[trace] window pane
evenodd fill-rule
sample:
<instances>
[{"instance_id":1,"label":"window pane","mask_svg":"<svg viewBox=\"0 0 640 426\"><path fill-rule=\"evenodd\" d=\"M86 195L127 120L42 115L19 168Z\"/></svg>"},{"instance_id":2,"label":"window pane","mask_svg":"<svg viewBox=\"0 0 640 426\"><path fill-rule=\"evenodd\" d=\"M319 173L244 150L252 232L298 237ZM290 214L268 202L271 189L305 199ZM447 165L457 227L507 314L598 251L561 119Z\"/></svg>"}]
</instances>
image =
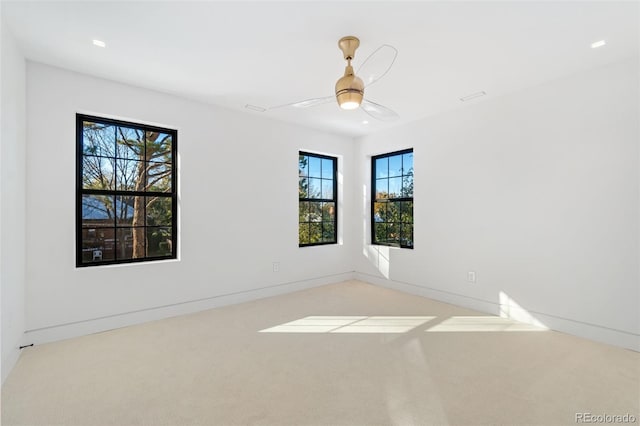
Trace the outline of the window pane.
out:
<instances>
[{"instance_id":1,"label":"window pane","mask_svg":"<svg viewBox=\"0 0 640 426\"><path fill-rule=\"evenodd\" d=\"M173 252L172 241L172 228L168 227L150 227L146 229L147 231L147 256L151 257L164 256L171 256Z\"/></svg>"},{"instance_id":2,"label":"window pane","mask_svg":"<svg viewBox=\"0 0 640 426\"><path fill-rule=\"evenodd\" d=\"M337 222L335 202L324 202L320 200L334 200L337 196L335 188L336 177L334 167L337 160L332 158L325 158L310 154L299 153L298 167L299 171L299 197L304 200L314 200L312 201L300 201L299 206L299 245L311 245L335 242L335 238L332 234Z\"/></svg>"},{"instance_id":3,"label":"window pane","mask_svg":"<svg viewBox=\"0 0 640 426\"><path fill-rule=\"evenodd\" d=\"M144 226L144 197L124 196L116 196L116 221L118 226L123 225L132 226ZM136 223L134 223L134 215L136 218ZM139 212L136 217L136 211Z\"/></svg>"},{"instance_id":4,"label":"window pane","mask_svg":"<svg viewBox=\"0 0 640 426\"><path fill-rule=\"evenodd\" d=\"M322 164L322 178L327 179L333 179L333 167L334 161L329 159L323 159L321 160Z\"/></svg>"},{"instance_id":5,"label":"window pane","mask_svg":"<svg viewBox=\"0 0 640 426\"><path fill-rule=\"evenodd\" d=\"M388 171L388 157L386 157L382 158L376 159L375 164L375 175L376 179L385 178L389 176Z\"/></svg>"},{"instance_id":6,"label":"window pane","mask_svg":"<svg viewBox=\"0 0 640 426\"><path fill-rule=\"evenodd\" d=\"M401 219L402 222L407 223L413 223L413 203L412 201L408 201L406 202L402 202Z\"/></svg>"},{"instance_id":7,"label":"window pane","mask_svg":"<svg viewBox=\"0 0 640 426\"><path fill-rule=\"evenodd\" d=\"M299 178L299 198L308 198L308 178L304 177L300 177L302 178Z\"/></svg>"},{"instance_id":8,"label":"window pane","mask_svg":"<svg viewBox=\"0 0 640 426\"><path fill-rule=\"evenodd\" d=\"M333 199L333 180L322 179L321 181L322 189L322 198L325 199Z\"/></svg>"},{"instance_id":9,"label":"window pane","mask_svg":"<svg viewBox=\"0 0 640 426\"><path fill-rule=\"evenodd\" d=\"M386 242L387 236L387 224L383 222L381 223L375 223L374 226L375 235L374 242L382 243Z\"/></svg>"},{"instance_id":10,"label":"window pane","mask_svg":"<svg viewBox=\"0 0 640 426\"><path fill-rule=\"evenodd\" d=\"M322 220L322 203L320 202L309 202L310 210L309 217L309 221L312 222L321 222Z\"/></svg>"},{"instance_id":11,"label":"window pane","mask_svg":"<svg viewBox=\"0 0 640 426\"><path fill-rule=\"evenodd\" d=\"M147 163L147 191L154 192L171 192L172 188L171 186L172 182L172 171L171 164L167 163L152 163Z\"/></svg>"},{"instance_id":12,"label":"window pane","mask_svg":"<svg viewBox=\"0 0 640 426\"><path fill-rule=\"evenodd\" d=\"M146 134L146 157L147 161L156 162L172 162L172 134L147 131Z\"/></svg>"},{"instance_id":13,"label":"window pane","mask_svg":"<svg viewBox=\"0 0 640 426\"><path fill-rule=\"evenodd\" d=\"M322 220L326 222L328 221L333 222L335 221L335 203L331 202L327 202L322 204Z\"/></svg>"},{"instance_id":14,"label":"window pane","mask_svg":"<svg viewBox=\"0 0 640 426\"><path fill-rule=\"evenodd\" d=\"M391 202L387 203L387 217L386 221L389 222L399 222L400 220L400 202Z\"/></svg>"},{"instance_id":15,"label":"window pane","mask_svg":"<svg viewBox=\"0 0 640 426\"><path fill-rule=\"evenodd\" d=\"M116 189L126 191L144 191L144 182L143 178L144 174L144 163L139 161L126 160L122 159L118 159L116 165Z\"/></svg>"},{"instance_id":16,"label":"window pane","mask_svg":"<svg viewBox=\"0 0 640 426\"><path fill-rule=\"evenodd\" d=\"M172 225L172 197L146 197L146 226L165 225Z\"/></svg>"},{"instance_id":17,"label":"window pane","mask_svg":"<svg viewBox=\"0 0 640 426\"><path fill-rule=\"evenodd\" d=\"M309 202L303 201L304 202L299 202L299 222L308 222L309 220Z\"/></svg>"},{"instance_id":18,"label":"window pane","mask_svg":"<svg viewBox=\"0 0 640 426\"><path fill-rule=\"evenodd\" d=\"M321 198L321 179L311 178L309 180L308 198Z\"/></svg>"},{"instance_id":19,"label":"window pane","mask_svg":"<svg viewBox=\"0 0 640 426\"><path fill-rule=\"evenodd\" d=\"M389 158L389 177L394 177L401 176L402 174L402 155L395 155L390 157Z\"/></svg>"},{"instance_id":20,"label":"window pane","mask_svg":"<svg viewBox=\"0 0 640 426\"><path fill-rule=\"evenodd\" d=\"M320 223L310 223L310 243L318 243L322 241L322 224Z\"/></svg>"},{"instance_id":21,"label":"window pane","mask_svg":"<svg viewBox=\"0 0 640 426\"><path fill-rule=\"evenodd\" d=\"M374 203L374 209L373 218L374 222L385 222L387 217L387 204L386 202L384 203Z\"/></svg>"},{"instance_id":22,"label":"window pane","mask_svg":"<svg viewBox=\"0 0 640 426\"><path fill-rule=\"evenodd\" d=\"M308 163L309 161L308 156L299 155L299 176L308 176Z\"/></svg>"},{"instance_id":23,"label":"window pane","mask_svg":"<svg viewBox=\"0 0 640 426\"><path fill-rule=\"evenodd\" d=\"M388 194L389 190L388 185L388 179L377 179L376 182L376 199L384 199L388 198Z\"/></svg>"},{"instance_id":24,"label":"window pane","mask_svg":"<svg viewBox=\"0 0 640 426\"><path fill-rule=\"evenodd\" d=\"M402 224L401 227L401 244L404 246L413 247L413 225L409 224Z\"/></svg>"},{"instance_id":25,"label":"window pane","mask_svg":"<svg viewBox=\"0 0 640 426\"><path fill-rule=\"evenodd\" d=\"M413 174L413 152L409 153L407 153L403 154L403 174L405 175L409 174Z\"/></svg>"},{"instance_id":26,"label":"window pane","mask_svg":"<svg viewBox=\"0 0 640 426\"><path fill-rule=\"evenodd\" d=\"M116 136L117 146L117 158L144 161L145 150L144 152L145 145L144 134L142 130L125 127L118 127Z\"/></svg>"},{"instance_id":27,"label":"window pane","mask_svg":"<svg viewBox=\"0 0 640 426\"><path fill-rule=\"evenodd\" d=\"M299 226L299 244L309 244L310 240L309 228L310 224L308 223L300 223Z\"/></svg>"},{"instance_id":28,"label":"window pane","mask_svg":"<svg viewBox=\"0 0 640 426\"><path fill-rule=\"evenodd\" d=\"M322 238L323 242L334 242L335 240L334 229L335 231L334 223L332 222L323 222L323 233Z\"/></svg>"},{"instance_id":29,"label":"window pane","mask_svg":"<svg viewBox=\"0 0 640 426\"><path fill-rule=\"evenodd\" d=\"M114 190L114 160L110 158L88 156L84 156L82 162L82 174L83 188L87 189Z\"/></svg>"},{"instance_id":30,"label":"window pane","mask_svg":"<svg viewBox=\"0 0 640 426\"><path fill-rule=\"evenodd\" d=\"M402 183L402 197L413 197L413 172L411 171L409 175L406 175L402 177L403 182Z\"/></svg>"},{"instance_id":31,"label":"window pane","mask_svg":"<svg viewBox=\"0 0 640 426\"><path fill-rule=\"evenodd\" d=\"M81 201L81 212L76 222L81 244L77 248L78 266L105 263L116 263L121 260L163 257L163 252L175 258L175 248L168 245L165 237L171 239L176 199L172 194L175 189L173 179L175 171L173 153L176 142L176 132L110 120L106 123L101 123L102 119L77 114L77 123L81 125L78 136L80 169L82 185L77 191Z\"/></svg>"},{"instance_id":32,"label":"window pane","mask_svg":"<svg viewBox=\"0 0 640 426\"><path fill-rule=\"evenodd\" d=\"M117 228L117 236L116 240L117 252L117 257L119 260L124 259L132 259L145 257L145 248L146 244L145 239L145 227L137 227L135 228Z\"/></svg>"},{"instance_id":33,"label":"window pane","mask_svg":"<svg viewBox=\"0 0 640 426\"><path fill-rule=\"evenodd\" d=\"M413 247L413 154L412 150L406 150L411 152L388 154L372 160L372 179L373 191L371 224L372 228L372 243L403 247Z\"/></svg>"},{"instance_id":34,"label":"window pane","mask_svg":"<svg viewBox=\"0 0 640 426\"><path fill-rule=\"evenodd\" d=\"M321 176L321 159L317 157L310 156L309 159L309 176L311 177L315 177L320 178Z\"/></svg>"},{"instance_id":35,"label":"window pane","mask_svg":"<svg viewBox=\"0 0 640 426\"><path fill-rule=\"evenodd\" d=\"M88 155L115 157L115 151L116 147L115 138L115 127L107 124L97 123L87 121L83 121L83 131L82 150L83 154Z\"/></svg>"},{"instance_id":36,"label":"window pane","mask_svg":"<svg viewBox=\"0 0 640 426\"><path fill-rule=\"evenodd\" d=\"M393 178L389 178L389 198L397 198L401 196L402 181L402 177L397 177Z\"/></svg>"},{"instance_id":37,"label":"window pane","mask_svg":"<svg viewBox=\"0 0 640 426\"><path fill-rule=\"evenodd\" d=\"M115 224L114 197L113 196L91 195L82 195L82 227L113 227Z\"/></svg>"},{"instance_id":38,"label":"window pane","mask_svg":"<svg viewBox=\"0 0 640 426\"><path fill-rule=\"evenodd\" d=\"M400 241L400 225L397 223L388 223L387 228L387 243L393 245L399 245Z\"/></svg>"},{"instance_id":39,"label":"window pane","mask_svg":"<svg viewBox=\"0 0 640 426\"><path fill-rule=\"evenodd\" d=\"M82 263L95 263L114 259L114 228L86 228L82 230Z\"/></svg>"}]
</instances>

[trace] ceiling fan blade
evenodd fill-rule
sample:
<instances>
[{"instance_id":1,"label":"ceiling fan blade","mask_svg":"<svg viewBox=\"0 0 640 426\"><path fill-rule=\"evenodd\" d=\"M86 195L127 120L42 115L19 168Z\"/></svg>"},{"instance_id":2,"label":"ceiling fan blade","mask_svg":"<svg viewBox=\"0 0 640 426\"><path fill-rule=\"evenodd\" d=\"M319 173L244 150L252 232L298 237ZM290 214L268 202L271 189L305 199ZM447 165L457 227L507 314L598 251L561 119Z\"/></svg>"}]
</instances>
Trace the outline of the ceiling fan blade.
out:
<instances>
[{"instance_id":1,"label":"ceiling fan blade","mask_svg":"<svg viewBox=\"0 0 640 426\"><path fill-rule=\"evenodd\" d=\"M289 106L299 108L306 108L328 103L336 100L335 96L327 96L329 97L313 98L304 100L292 103L285 104L273 107L268 108L268 110L281 108Z\"/></svg>"},{"instance_id":2,"label":"ceiling fan blade","mask_svg":"<svg viewBox=\"0 0 640 426\"><path fill-rule=\"evenodd\" d=\"M398 53L397 49L392 46L386 44L381 46L368 56L357 71L356 75L362 79L367 88L378 81L388 73L395 61Z\"/></svg>"},{"instance_id":3,"label":"ceiling fan blade","mask_svg":"<svg viewBox=\"0 0 640 426\"><path fill-rule=\"evenodd\" d=\"M368 100L364 99L361 104L360 107L363 111L372 117L379 120L384 121L391 121L395 120L400 117L396 112L384 106Z\"/></svg>"}]
</instances>

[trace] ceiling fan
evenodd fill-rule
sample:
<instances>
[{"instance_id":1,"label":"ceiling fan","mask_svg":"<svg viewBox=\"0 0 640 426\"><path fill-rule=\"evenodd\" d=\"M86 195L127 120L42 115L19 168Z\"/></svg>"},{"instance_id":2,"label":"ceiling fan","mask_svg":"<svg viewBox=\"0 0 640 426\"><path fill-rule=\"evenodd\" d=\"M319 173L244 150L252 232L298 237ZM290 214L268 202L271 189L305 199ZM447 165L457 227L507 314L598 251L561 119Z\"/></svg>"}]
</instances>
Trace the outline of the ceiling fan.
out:
<instances>
[{"instance_id":1,"label":"ceiling fan","mask_svg":"<svg viewBox=\"0 0 640 426\"><path fill-rule=\"evenodd\" d=\"M364 98L364 90L377 82L386 75L395 61L398 51L392 46L385 44L376 49L362 64L355 74L351 62L355 56L355 52L361 43L356 36L347 36L341 38L337 44L342 51L344 58L347 62L344 74L335 84L335 95L317 98L313 98L269 108L269 110L286 107L306 108L328 103L337 100L339 107L345 110L353 110L359 108L372 117L379 120L390 121L398 118L398 113L382 105Z\"/></svg>"}]
</instances>

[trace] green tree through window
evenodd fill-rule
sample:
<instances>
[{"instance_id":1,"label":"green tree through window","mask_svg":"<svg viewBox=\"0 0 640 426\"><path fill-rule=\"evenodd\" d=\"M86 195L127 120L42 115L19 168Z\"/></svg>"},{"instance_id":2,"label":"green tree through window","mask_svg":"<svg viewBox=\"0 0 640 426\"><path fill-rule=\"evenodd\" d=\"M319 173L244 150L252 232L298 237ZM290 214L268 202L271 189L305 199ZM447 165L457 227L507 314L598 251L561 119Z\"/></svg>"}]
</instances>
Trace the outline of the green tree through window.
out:
<instances>
[{"instance_id":1,"label":"green tree through window","mask_svg":"<svg viewBox=\"0 0 640 426\"><path fill-rule=\"evenodd\" d=\"M335 244L337 240L337 158L311 153L299 152L299 246L306 246L326 244Z\"/></svg>"},{"instance_id":2,"label":"green tree through window","mask_svg":"<svg viewBox=\"0 0 640 426\"><path fill-rule=\"evenodd\" d=\"M372 157L372 213L371 217L372 233L372 244L385 245L406 248L413 248L414 244L413 233L413 185L414 179L413 149L395 152Z\"/></svg>"},{"instance_id":3,"label":"green tree through window","mask_svg":"<svg viewBox=\"0 0 640 426\"><path fill-rule=\"evenodd\" d=\"M173 130L77 114L78 171L77 196L77 266L83 266L157 259L176 258L176 182L175 157L177 132Z\"/></svg>"}]
</instances>

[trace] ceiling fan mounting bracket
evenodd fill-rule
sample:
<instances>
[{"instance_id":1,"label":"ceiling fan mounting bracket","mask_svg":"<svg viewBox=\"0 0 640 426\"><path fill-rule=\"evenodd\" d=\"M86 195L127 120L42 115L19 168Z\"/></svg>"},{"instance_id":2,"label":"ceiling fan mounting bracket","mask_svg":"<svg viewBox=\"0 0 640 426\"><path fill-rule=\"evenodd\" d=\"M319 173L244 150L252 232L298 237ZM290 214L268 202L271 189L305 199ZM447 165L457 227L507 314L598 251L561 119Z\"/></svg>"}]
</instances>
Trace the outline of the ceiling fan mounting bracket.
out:
<instances>
[{"instance_id":1,"label":"ceiling fan mounting bracket","mask_svg":"<svg viewBox=\"0 0 640 426\"><path fill-rule=\"evenodd\" d=\"M340 49L342 50L345 60L352 60L355 56L355 51L359 46L360 42L358 38L354 36L345 36L340 39L338 43Z\"/></svg>"}]
</instances>

